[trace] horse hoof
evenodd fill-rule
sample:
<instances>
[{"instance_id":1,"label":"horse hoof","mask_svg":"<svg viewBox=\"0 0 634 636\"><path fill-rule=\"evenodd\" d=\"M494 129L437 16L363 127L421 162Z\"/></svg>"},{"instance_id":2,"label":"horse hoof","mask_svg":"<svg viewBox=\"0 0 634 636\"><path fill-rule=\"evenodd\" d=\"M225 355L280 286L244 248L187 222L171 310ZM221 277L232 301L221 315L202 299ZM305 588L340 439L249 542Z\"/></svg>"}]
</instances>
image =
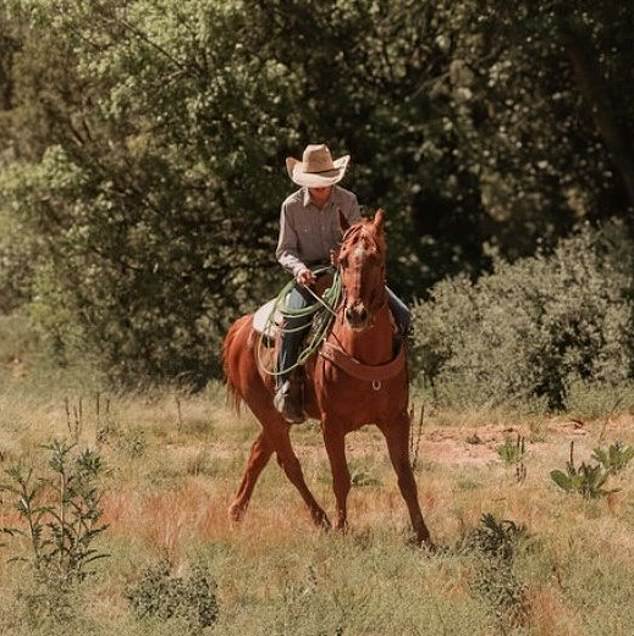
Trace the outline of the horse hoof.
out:
<instances>
[{"instance_id":1,"label":"horse hoof","mask_svg":"<svg viewBox=\"0 0 634 636\"><path fill-rule=\"evenodd\" d=\"M320 529L325 531L329 531L332 529L332 525L330 521L325 513L321 513L314 516L313 520L316 526Z\"/></svg>"}]
</instances>

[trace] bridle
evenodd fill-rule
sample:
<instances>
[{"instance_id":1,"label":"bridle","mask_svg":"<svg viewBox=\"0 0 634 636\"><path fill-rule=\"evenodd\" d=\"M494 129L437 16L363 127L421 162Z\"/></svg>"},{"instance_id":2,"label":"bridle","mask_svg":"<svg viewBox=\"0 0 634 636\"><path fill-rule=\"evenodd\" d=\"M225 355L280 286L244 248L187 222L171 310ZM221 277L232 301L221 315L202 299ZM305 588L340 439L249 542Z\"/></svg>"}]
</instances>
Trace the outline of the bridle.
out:
<instances>
[{"instance_id":1,"label":"bridle","mask_svg":"<svg viewBox=\"0 0 634 636\"><path fill-rule=\"evenodd\" d=\"M348 229L344 234L342 239L340 252L346 243L355 237L363 233L368 240L372 242L377 252L383 257L380 267L379 283L376 290L371 293L370 302L365 307L368 314L368 326L374 325L374 318L377 312L384 308L387 302L387 292L385 286L385 262L384 251L377 240L367 232L362 224L356 224ZM344 317L348 306L348 290L346 285L342 285L342 298L337 310L339 320L343 322ZM355 277L355 285L361 286L361 281L362 271L357 271ZM337 266L339 275L343 281L343 273L344 269L339 258Z\"/></svg>"}]
</instances>

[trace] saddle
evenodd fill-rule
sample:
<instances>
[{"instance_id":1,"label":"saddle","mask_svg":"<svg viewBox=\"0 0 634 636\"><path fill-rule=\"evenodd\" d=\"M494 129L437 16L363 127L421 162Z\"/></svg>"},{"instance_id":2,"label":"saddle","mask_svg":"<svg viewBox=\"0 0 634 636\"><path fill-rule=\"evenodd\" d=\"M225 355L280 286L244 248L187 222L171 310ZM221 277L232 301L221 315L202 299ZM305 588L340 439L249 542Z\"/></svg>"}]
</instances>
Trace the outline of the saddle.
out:
<instances>
[{"instance_id":1,"label":"saddle","mask_svg":"<svg viewBox=\"0 0 634 636\"><path fill-rule=\"evenodd\" d=\"M256 333L262 336L265 341L268 345L274 343L279 334L283 319L281 312L277 309L274 311L277 299L274 298L268 301L260 307L255 313L253 319L253 328Z\"/></svg>"}]
</instances>

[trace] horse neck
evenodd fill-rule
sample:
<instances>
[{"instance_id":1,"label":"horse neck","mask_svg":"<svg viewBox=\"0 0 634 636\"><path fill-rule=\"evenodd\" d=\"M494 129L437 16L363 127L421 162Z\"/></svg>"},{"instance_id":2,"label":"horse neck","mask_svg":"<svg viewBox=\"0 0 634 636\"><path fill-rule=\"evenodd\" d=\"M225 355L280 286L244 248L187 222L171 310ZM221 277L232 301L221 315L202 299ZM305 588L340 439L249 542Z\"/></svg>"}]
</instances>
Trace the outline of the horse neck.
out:
<instances>
[{"instance_id":1,"label":"horse neck","mask_svg":"<svg viewBox=\"0 0 634 636\"><path fill-rule=\"evenodd\" d=\"M344 317L344 308L339 309L333 328L331 339L347 353L364 364L371 365L379 365L390 361L393 356L393 330L391 322L389 309L386 302L375 314L373 324L362 331L354 331L348 325Z\"/></svg>"}]
</instances>

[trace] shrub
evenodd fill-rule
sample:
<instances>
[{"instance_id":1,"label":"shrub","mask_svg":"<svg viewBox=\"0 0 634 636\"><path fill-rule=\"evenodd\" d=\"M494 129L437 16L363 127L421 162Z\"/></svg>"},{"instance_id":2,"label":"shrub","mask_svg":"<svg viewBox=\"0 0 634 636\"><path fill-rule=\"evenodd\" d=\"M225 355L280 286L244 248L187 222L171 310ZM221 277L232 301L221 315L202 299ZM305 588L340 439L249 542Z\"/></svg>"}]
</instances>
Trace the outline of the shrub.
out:
<instances>
[{"instance_id":1,"label":"shrub","mask_svg":"<svg viewBox=\"0 0 634 636\"><path fill-rule=\"evenodd\" d=\"M164 560L147 568L139 581L128 589L126 596L134 613L138 619L155 618L162 620L177 618L184 620L192 634L199 633L203 628L212 626L218 619L218 606L215 594L216 585L214 580L206 569L198 564L193 566L190 575L186 578L171 575L172 566L168 561Z\"/></svg>"},{"instance_id":2,"label":"shrub","mask_svg":"<svg viewBox=\"0 0 634 636\"><path fill-rule=\"evenodd\" d=\"M431 384L438 402L460 406L511 404L541 400L546 408L564 409L570 383L618 385L631 376L631 307L627 294L631 264L622 226L614 221L598 231L584 226L572 237L562 241L550 256L542 253L510 264L495 258L493 273L482 277L475 283L463 276L443 281L433 288L430 300L415 306L415 362Z\"/></svg>"},{"instance_id":3,"label":"shrub","mask_svg":"<svg viewBox=\"0 0 634 636\"><path fill-rule=\"evenodd\" d=\"M95 541L108 527L99 522L102 514L100 493L95 481L103 469L99 454L87 449L80 453L73 453L74 445L56 440L44 448L50 451L49 467L53 473L35 478L34 470L17 465L5 471L10 481L0 485L0 494L7 493L14 499L21 523L20 527L0 528L1 534L25 539L28 546L28 553L17 552L10 560L25 562L32 568L33 580L18 592L18 599L26 612L27 619L33 626L48 620L64 624L74 616L73 596L82 582L96 571L92 567L96 561L108 556L94 548Z\"/></svg>"},{"instance_id":4,"label":"shrub","mask_svg":"<svg viewBox=\"0 0 634 636\"><path fill-rule=\"evenodd\" d=\"M524 586L519 581L514 570L514 563L519 550L528 537L525 526L517 524L510 520L497 520L494 515L486 513L481 518L480 526L474 529L466 538L466 548L476 557L476 571L472 583L473 589L489 604L505 633L507 628L520 624L524 621L526 614Z\"/></svg>"}]
</instances>

